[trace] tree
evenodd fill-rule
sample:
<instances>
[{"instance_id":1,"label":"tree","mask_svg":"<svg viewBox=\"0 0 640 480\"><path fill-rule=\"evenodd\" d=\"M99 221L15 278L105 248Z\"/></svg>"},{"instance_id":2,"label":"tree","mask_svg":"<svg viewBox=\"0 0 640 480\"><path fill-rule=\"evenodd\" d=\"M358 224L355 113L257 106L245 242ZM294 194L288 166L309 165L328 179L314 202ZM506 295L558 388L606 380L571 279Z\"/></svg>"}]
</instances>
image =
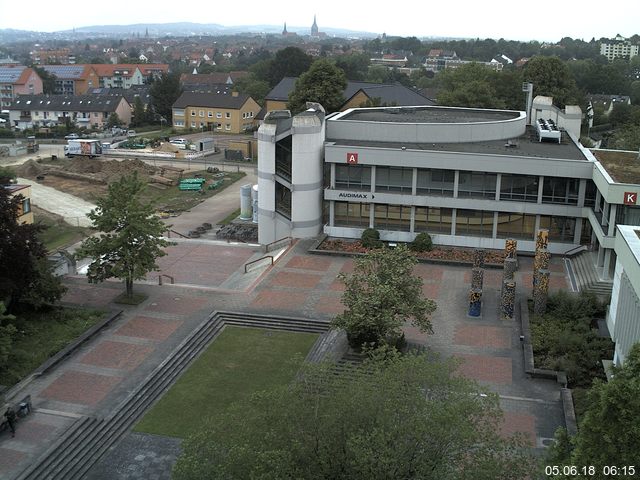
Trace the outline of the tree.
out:
<instances>
[{"instance_id":1,"label":"tree","mask_svg":"<svg viewBox=\"0 0 640 480\"><path fill-rule=\"evenodd\" d=\"M150 94L152 101L154 111L158 114L166 118L172 118L172 106L180 96L182 92L179 79L179 74L176 72L166 74L162 74L161 78L153 83L150 88Z\"/></svg>"},{"instance_id":2,"label":"tree","mask_svg":"<svg viewBox=\"0 0 640 480\"><path fill-rule=\"evenodd\" d=\"M46 228L39 224L19 224L17 220L19 212L23 207L25 199L22 195L10 196L7 189L0 187L0 290L2 296L0 299L11 312L20 306L38 308L48 303L53 303L60 299L65 290L58 278L54 276L46 260L47 250L37 236Z\"/></svg>"},{"instance_id":3,"label":"tree","mask_svg":"<svg viewBox=\"0 0 640 480\"><path fill-rule=\"evenodd\" d=\"M0 371L6 368L11 351L11 347L13 342L13 337L17 331L14 325L8 322L15 320L15 316L6 314L6 308L3 302L0 300Z\"/></svg>"},{"instance_id":4,"label":"tree","mask_svg":"<svg viewBox=\"0 0 640 480\"><path fill-rule=\"evenodd\" d=\"M640 147L640 125L632 124L627 124L615 131L608 143L608 147L613 149L637 151Z\"/></svg>"},{"instance_id":5,"label":"tree","mask_svg":"<svg viewBox=\"0 0 640 480\"><path fill-rule=\"evenodd\" d=\"M114 112L109 115L107 122L107 128L110 128L117 127L121 126L123 122L120 119L117 113L115 112Z\"/></svg>"},{"instance_id":6,"label":"tree","mask_svg":"<svg viewBox=\"0 0 640 480\"><path fill-rule=\"evenodd\" d=\"M351 367L338 376L331 365L304 365L293 384L255 394L248 400L218 414L183 443L183 452L174 467L172 478L177 480L312 479L471 479L478 480L527 478L535 468L532 458L518 437L503 439L497 433L502 416L496 395L484 393L476 384L455 374L454 361L438 361L423 354L399 355L386 351L359 367Z\"/></svg>"},{"instance_id":7,"label":"tree","mask_svg":"<svg viewBox=\"0 0 640 480\"><path fill-rule=\"evenodd\" d=\"M559 57L548 57L539 55L534 57L528 61L524 69L524 80L534 84L534 96L540 95L554 97L554 104L562 107L567 105L584 104L581 100L581 96L571 72L565 63Z\"/></svg>"},{"instance_id":8,"label":"tree","mask_svg":"<svg viewBox=\"0 0 640 480\"><path fill-rule=\"evenodd\" d=\"M603 467L612 466L635 465L637 474L638 464L638 453L640 449L640 420L638 416L640 409L640 343L636 343L631 349L622 367L614 369L614 376L607 382L597 379L587 394L587 408L580 422L577 435L568 442L561 442L552 448L550 456L566 465L592 465L596 467L596 474L588 478L597 479L612 478L603 474ZM566 434L561 431L555 436L561 438Z\"/></svg>"},{"instance_id":9,"label":"tree","mask_svg":"<svg viewBox=\"0 0 640 480\"><path fill-rule=\"evenodd\" d=\"M278 51L269 65L268 80L271 86L275 86L285 77L297 77L308 70L312 63L312 58L300 49L296 47L291 46Z\"/></svg>"},{"instance_id":10,"label":"tree","mask_svg":"<svg viewBox=\"0 0 640 480\"><path fill-rule=\"evenodd\" d=\"M94 259L89 266L87 275L90 282L100 282L110 278L124 279L128 298L133 295L133 282L143 278L149 272L157 269L156 259L167 254L161 249L171 244L161 236L168 229L154 214L154 210L151 204L143 204L138 197L145 185L135 173L130 176L123 176L120 180L109 185L108 194L97 201L97 207L87 215L93 221L93 226L102 234L85 239L75 257Z\"/></svg>"},{"instance_id":11,"label":"tree","mask_svg":"<svg viewBox=\"0 0 640 480\"><path fill-rule=\"evenodd\" d=\"M141 98L138 96L135 98L132 118L131 125L135 127L141 126L145 123L146 115L145 108Z\"/></svg>"},{"instance_id":12,"label":"tree","mask_svg":"<svg viewBox=\"0 0 640 480\"><path fill-rule=\"evenodd\" d=\"M347 85L346 78L344 72L327 59L321 59L313 63L309 70L300 76L296 82L294 90L290 93L288 107L294 113L298 113L304 110L306 102L317 102L321 104L328 113L338 111L340 107L345 101L343 93Z\"/></svg>"},{"instance_id":13,"label":"tree","mask_svg":"<svg viewBox=\"0 0 640 480\"><path fill-rule=\"evenodd\" d=\"M370 56L363 53L359 54L342 55L336 58L336 66L342 69L345 73L347 79L354 81L361 81L366 78L370 62Z\"/></svg>"},{"instance_id":14,"label":"tree","mask_svg":"<svg viewBox=\"0 0 640 480\"><path fill-rule=\"evenodd\" d=\"M387 343L394 345L401 336L401 328L406 321L410 321L422 331L432 333L430 315L436 310L436 303L432 300L424 298L422 291L422 279L413 273L413 269L418 260L405 246L399 246L394 249L386 248L372 251L355 261L355 268L352 275L341 277L346 287L342 301L347 309L333 320L332 327L345 329L351 346L360 346L366 343L383 344Z\"/></svg>"},{"instance_id":15,"label":"tree","mask_svg":"<svg viewBox=\"0 0 640 480\"><path fill-rule=\"evenodd\" d=\"M41 79L43 83L43 94L55 94L56 90L56 84L57 78L55 74L49 72L43 68L32 64L32 67L36 72Z\"/></svg>"}]
</instances>

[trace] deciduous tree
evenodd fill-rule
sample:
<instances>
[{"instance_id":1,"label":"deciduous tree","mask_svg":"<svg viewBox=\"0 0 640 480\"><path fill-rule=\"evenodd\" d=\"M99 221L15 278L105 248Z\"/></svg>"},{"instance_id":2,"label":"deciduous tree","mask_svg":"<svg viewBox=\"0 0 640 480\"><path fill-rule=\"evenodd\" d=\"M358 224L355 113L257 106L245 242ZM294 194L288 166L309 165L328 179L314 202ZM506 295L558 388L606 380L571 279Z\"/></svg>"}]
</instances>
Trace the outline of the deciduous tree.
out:
<instances>
[{"instance_id":1,"label":"deciduous tree","mask_svg":"<svg viewBox=\"0 0 640 480\"><path fill-rule=\"evenodd\" d=\"M343 94L347 84L346 78L344 72L330 61L326 59L321 59L313 63L309 70L300 76L296 82L294 90L290 93L288 106L292 113L297 113L304 110L306 102L317 102L321 104L328 113L337 111L345 100Z\"/></svg>"},{"instance_id":2,"label":"deciduous tree","mask_svg":"<svg viewBox=\"0 0 640 480\"><path fill-rule=\"evenodd\" d=\"M157 269L156 259L165 255L163 248L171 244L162 237L167 228L154 214L154 210L151 204L143 204L138 196L144 187L144 183L134 174L130 176L124 176L120 180L109 185L108 194L97 201L97 207L88 214L94 226L101 234L85 240L76 254L80 259L88 257L93 259L89 266L87 275L90 282L101 282L109 278L118 278L124 280L126 288L126 296L133 296L133 282L143 278L149 272Z\"/></svg>"},{"instance_id":3,"label":"deciduous tree","mask_svg":"<svg viewBox=\"0 0 640 480\"><path fill-rule=\"evenodd\" d=\"M150 89L150 94L155 112L160 115L166 118L172 118L172 107L176 100L180 97L182 90L179 80L179 75L176 71L172 73L164 74L163 73L160 79L153 82Z\"/></svg>"},{"instance_id":4,"label":"deciduous tree","mask_svg":"<svg viewBox=\"0 0 640 480\"><path fill-rule=\"evenodd\" d=\"M183 453L174 468L173 476L176 480L315 479L471 479L478 480L527 478L534 470L533 461L518 438L502 439L498 433L501 414L496 395L482 393L477 385L456 375L453 361L441 362L423 355L398 356L386 352L361 367L346 369L338 376L329 364L314 367L306 365L291 385L258 394L212 419L183 443Z\"/></svg>"},{"instance_id":5,"label":"deciduous tree","mask_svg":"<svg viewBox=\"0 0 640 480\"><path fill-rule=\"evenodd\" d=\"M410 321L424 332L432 333L430 315L436 310L436 302L425 298L422 292L422 279L413 273L413 269L417 262L416 257L404 245L394 249L386 248L375 250L356 260L353 274L341 277L347 287L341 299L346 308L344 312L338 315L332 323L333 327L342 328L346 331L350 343L354 346L360 346L366 343L382 344L387 343L394 344L401 335L401 328L406 321Z\"/></svg>"}]
</instances>

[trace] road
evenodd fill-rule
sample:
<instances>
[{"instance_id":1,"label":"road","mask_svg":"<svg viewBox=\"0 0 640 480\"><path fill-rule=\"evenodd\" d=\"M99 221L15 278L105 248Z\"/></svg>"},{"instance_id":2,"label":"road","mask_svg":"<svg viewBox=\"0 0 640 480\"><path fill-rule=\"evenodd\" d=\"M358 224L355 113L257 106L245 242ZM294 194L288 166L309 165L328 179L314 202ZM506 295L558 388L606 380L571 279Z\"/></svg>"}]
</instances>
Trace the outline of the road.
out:
<instances>
[{"instance_id":1,"label":"road","mask_svg":"<svg viewBox=\"0 0 640 480\"><path fill-rule=\"evenodd\" d=\"M59 191L24 178L18 178L18 183L31 185L31 202L38 207L62 216L66 222L74 226L79 226L88 227L92 223L86 215L97 206L72 195Z\"/></svg>"}]
</instances>

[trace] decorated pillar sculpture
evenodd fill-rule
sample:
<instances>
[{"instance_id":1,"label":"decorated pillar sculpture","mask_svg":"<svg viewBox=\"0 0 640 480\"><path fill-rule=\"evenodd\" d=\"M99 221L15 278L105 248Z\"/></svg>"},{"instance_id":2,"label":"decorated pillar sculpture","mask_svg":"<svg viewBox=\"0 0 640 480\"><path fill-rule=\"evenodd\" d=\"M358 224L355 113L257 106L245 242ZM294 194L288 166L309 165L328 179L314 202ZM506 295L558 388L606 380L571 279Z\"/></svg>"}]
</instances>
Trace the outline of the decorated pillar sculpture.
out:
<instances>
[{"instance_id":1,"label":"decorated pillar sculpture","mask_svg":"<svg viewBox=\"0 0 640 480\"><path fill-rule=\"evenodd\" d=\"M473 268L484 268L484 264L485 258L486 253L484 249L475 249L474 252Z\"/></svg>"},{"instance_id":2,"label":"decorated pillar sculpture","mask_svg":"<svg viewBox=\"0 0 640 480\"><path fill-rule=\"evenodd\" d=\"M548 239L549 231L546 229L539 229L537 233L536 240L536 251L544 249L546 249L548 245Z\"/></svg>"},{"instance_id":3,"label":"decorated pillar sculpture","mask_svg":"<svg viewBox=\"0 0 640 480\"><path fill-rule=\"evenodd\" d=\"M477 289L482 290L483 286L483 282L484 270L481 268L473 268L472 271L471 289Z\"/></svg>"},{"instance_id":4,"label":"decorated pillar sculpture","mask_svg":"<svg viewBox=\"0 0 640 480\"><path fill-rule=\"evenodd\" d=\"M501 299L501 310L502 318L507 319L513 319L514 315L516 284L514 280L503 280L503 283Z\"/></svg>"},{"instance_id":5,"label":"decorated pillar sculpture","mask_svg":"<svg viewBox=\"0 0 640 480\"><path fill-rule=\"evenodd\" d=\"M536 251L533 267L533 288L535 289L538 282L538 275L541 270L548 270L550 262L551 256L550 252L545 248Z\"/></svg>"},{"instance_id":6,"label":"decorated pillar sculpture","mask_svg":"<svg viewBox=\"0 0 640 480\"><path fill-rule=\"evenodd\" d=\"M481 314L481 307L482 289L472 288L469 293L469 308L468 315L472 317L479 317Z\"/></svg>"},{"instance_id":7,"label":"decorated pillar sculpture","mask_svg":"<svg viewBox=\"0 0 640 480\"><path fill-rule=\"evenodd\" d=\"M516 257L517 251L517 240L510 238L509 238L505 240L505 250L506 258L518 258Z\"/></svg>"}]
</instances>

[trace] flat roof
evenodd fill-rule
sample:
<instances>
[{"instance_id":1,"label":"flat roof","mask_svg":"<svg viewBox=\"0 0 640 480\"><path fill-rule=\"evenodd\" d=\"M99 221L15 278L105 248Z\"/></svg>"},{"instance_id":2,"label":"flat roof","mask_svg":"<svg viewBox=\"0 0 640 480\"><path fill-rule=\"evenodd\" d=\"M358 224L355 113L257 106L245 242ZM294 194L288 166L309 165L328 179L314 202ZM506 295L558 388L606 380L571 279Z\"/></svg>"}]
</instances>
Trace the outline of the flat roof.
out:
<instances>
[{"instance_id":1,"label":"flat roof","mask_svg":"<svg viewBox=\"0 0 640 480\"><path fill-rule=\"evenodd\" d=\"M591 151L596 158L615 182L621 183L640 184L640 163L638 152L634 152L607 150L592 149Z\"/></svg>"},{"instance_id":2,"label":"flat roof","mask_svg":"<svg viewBox=\"0 0 640 480\"><path fill-rule=\"evenodd\" d=\"M333 120L342 120L376 122L405 123L471 123L494 122L516 119L520 118L521 112L516 111L463 108L455 107L384 107L372 109L355 109L337 117Z\"/></svg>"},{"instance_id":3,"label":"flat roof","mask_svg":"<svg viewBox=\"0 0 640 480\"><path fill-rule=\"evenodd\" d=\"M417 143L395 142L384 142L353 140L333 140L327 137L327 142L331 142L336 145L369 147L378 148L393 148L398 149L404 147L411 150L439 151L496 155L506 155L518 157L530 157L553 158L582 161L589 161L578 146L574 142L567 138L560 144L555 141L549 141L539 142L533 128L528 126L524 135L510 140L492 140L476 142L444 143Z\"/></svg>"}]
</instances>

